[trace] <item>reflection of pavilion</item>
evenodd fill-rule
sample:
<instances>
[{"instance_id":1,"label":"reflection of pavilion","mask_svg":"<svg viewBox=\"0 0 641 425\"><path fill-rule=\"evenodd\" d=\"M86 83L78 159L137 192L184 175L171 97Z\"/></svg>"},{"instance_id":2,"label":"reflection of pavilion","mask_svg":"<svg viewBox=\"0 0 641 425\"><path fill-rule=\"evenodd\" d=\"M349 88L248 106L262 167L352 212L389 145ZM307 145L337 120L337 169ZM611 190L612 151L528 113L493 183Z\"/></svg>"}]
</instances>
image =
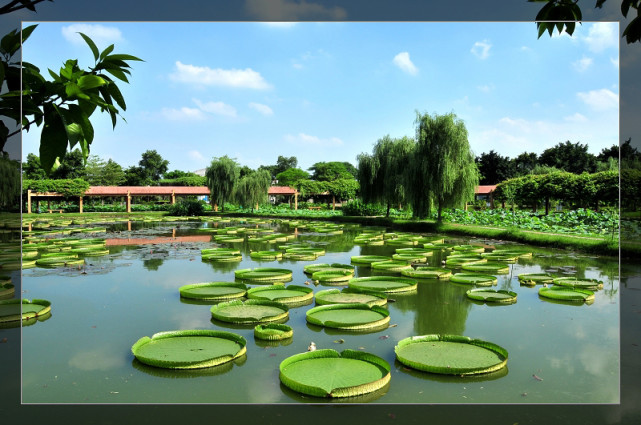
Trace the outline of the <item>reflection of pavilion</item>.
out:
<instances>
[{"instance_id":1,"label":"reflection of pavilion","mask_svg":"<svg viewBox=\"0 0 641 425\"><path fill-rule=\"evenodd\" d=\"M106 246L129 245L157 244L183 242L211 242L211 236L207 235L177 236L175 236L175 229L173 229L171 237L140 238L112 238L106 239Z\"/></svg>"}]
</instances>

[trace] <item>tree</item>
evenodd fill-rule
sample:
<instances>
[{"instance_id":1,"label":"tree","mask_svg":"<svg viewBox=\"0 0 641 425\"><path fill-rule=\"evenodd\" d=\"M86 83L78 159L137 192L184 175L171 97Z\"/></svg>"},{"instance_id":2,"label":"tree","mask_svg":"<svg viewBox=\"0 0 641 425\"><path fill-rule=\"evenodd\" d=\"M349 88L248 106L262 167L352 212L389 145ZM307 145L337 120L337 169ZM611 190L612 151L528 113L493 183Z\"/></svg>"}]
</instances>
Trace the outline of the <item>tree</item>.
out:
<instances>
[{"instance_id":1,"label":"tree","mask_svg":"<svg viewBox=\"0 0 641 425\"><path fill-rule=\"evenodd\" d=\"M296 168L298 163L297 158L294 156L288 158L283 156L278 155L276 166L274 170L274 175L278 175L278 174L287 170L291 168Z\"/></svg>"},{"instance_id":2,"label":"tree","mask_svg":"<svg viewBox=\"0 0 641 425\"><path fill-rule=\"evenodd\" d=\"M298 168L290 168L276 175L276 179L278 180L278 184L284 186L294 186L298 180L307 180L310 178L310 174Z\"/></svg>"},{"instance_id":3,"label":"tree","mask_svg":"<svg viewBox=\"0 0 641 425\"><path fill-rule=\"evenodd\" d=\"M85 180L90 184L96 186L117 186L121 184L125 181L125 173L120 165L111 159L106 162L97 156L95 155L89 155L85 169Z\"/></svg>"},{"instance_id":4,"label":"tree","mask_svg":"<svg viewBox=\"0 0 641 425\"><path fill-rule=\"evenodd\" d=\"M80 150L76 149L72 151L65 153L58 165L51 174L51 178L56 179L68 179L85 178L85 167L83 154Z\"/></svg>"},{"instance_id":5,"label":"tree","mask_svg":"<svg viewBox=\"0 0 641 425\"><path fill-rule=\"evenodd\" d=\"M526 175L531 173L534 168L538 165L538 155L535 153L522 152L524 153L519 154L516 158L512 159L515 176L521 176Z\"/></svg>"},{"instance_id":6,"label":"tree","mask_svg":"<svg viewBox=\"0 0 641 425\"><path fill-rule=\"evenodd\" d=\"M207 179L207 185L210 189L212 201L215 203L215 210L217 210L217 206L221 204L224 213L224 203L232 197L236 185L239 179L240 171L238 163L225 155L219 158L214 158L211 163L206 169L205 175Z\"/></svg>"},{"instance_id":7,"label":"tree","mask_svg":"<svg viewBox=\"0 0 641 425\"><path fill-rule=\"evenodd\" d=\"M198 175L192 172L186 172L179 170L172 170L174 171L170 171L163 173L163 178L166 179L175 179L185 177L194 177Z\"/></svg>"},{"instance_id":8,"label":"tree","mask_svg":"<svg viewBox=\"0 0 641 425\"><path fill-rule=\"evenodd\" d=\"M267 201L268 192L271 182L271 176L267 170L257 170L247 174L239 180L234 190L233 199L246 208L250 207L253 211L255 205L258 210L258 205Z\"/></svg>"},{"instance_id":9,"label":"tree","mask_svg":"<svg viewBox=\"0 0 641 425\"><path fill-rule=\"evenodd\" d=\"M361 197L365 203L379 203L387 205L386 216L389 216L391 205L400 203L405 201L405 192L404 177L405 167L415 147L414 140L406 137L399 139L393 139L389 136L385 136L376 142L371 155L363 153L358 156L358 181L360 185Z\"/></svg>"},{"instance_id":10,"label":"tree","mask_svg":"<svg viewBox=\"0 0 641 425\"><path fill-rule=\"evenodd\" d=\"M162 158L160 154L158 154L156 150L147 150L142 154L142 158L139 162L139 166L143 168L144 171L151 181L156 182L162 178L164 173L166 173L168 169L169 161Z\"/></svg>"},{"instance_id":11,"label":"tree","mask_svg":"<svg viewBox=\"0 0 641 425\"><path fill-rule=\"evenodd\" d=\"M429 215L432 203L437 209L437 222L442 222L442 208L460 206L474 197L475 188L478 184L478 171L474 160L474 156L469 147L468 134L464 123L453 113L438 115L421 114L417 112L416 123L416 145L407 168L408 184L406 186L415 217L423 218Z\"/></svg>"},{"instance_id":12,"label":"tree","mask_svg":"<svg viewBox=\"0 0 641 425\"><path fill-rule=\"evenodd\" d=\"M332 181L341 178L353 178L356 176L350 172L345 162L317 162L308 169L312 172L312 179L319 181Z\"/></svg>"},{"instance_id":13,"label":"tree","mask_svg":"<svg viewBox=\"0 0 641 425\"><path fill-rule=\"evenodd\" d=\"M514 177L515 173L515 164L511 161L509 157L500 155L493 150L488 153L483 153L475 159L480 175L480 184L485 185L494 185L500 182L508 179Z\"/></svg>"},{"instance_id":14,"label":"tree","mask_svg":"<svg viewBox=\"0 0 641 425\"><path fill-rule=\"evenodd\" d=\"M31 25L20 30L16 29L4 36L0 42L1 80L6 83L7 91L0 99L0 114L15 121L16 125L23 125L12 133L0 120L0 152L3 148L9 138L20 133L23 128L28 132L32 125L42 126L39 155L42 167L47 174L51 173L57 160L63 157L65 153L79 147L86 161L95 134L90 118L97 109L110 115L113 128L121 109L126 111L126 103L118 87L108 74L128 84L127 75L130 74L128 61L141 61L137 57L125 54L113 54L114 44L100 52L91 38L79 33L88 45L94 57L94 66L85 70L80 67L77 60L70 59L66 61L57 74L52 70L48 70L52 80L46 80L40 73L39 68L27 62L22 62L17 52L38 25ZM22 4L31 9L35 2L26 0Z\"/></svg>"},{"instance_id":15,"label":"tree","mask_svg":"<svg viewBox=\"0 0 641 425\"><path fill-rule=\"evenodd\" d=\"M22 164L22 174L25 179L39 180L48 178L44 170L41 166L39 157L32 153L27 154L27 161Z\"/></svg>"},{"instance_id":16,"label":"tree","mask_svg":"<svg viewBox=\"0 0 641 425\"><path fill-rule=\"evenodd\" d=\"M124 184L127 186L149 186L153 183L150 178L142 167L138 166L131 166L124 170Z\"/></svg>"},{"instance_id":17,"label":"tree","mask_svg":"<svg viewBox=\"0 0 641 425\"><path fill-rule=\"evenodd\" d=\"M558 144L551 148L545 149L539 158L539 164L557 168L569 172L577 174L584 172L592 173L596 171L596 157L588 152L588 144L583 145L578 142L574 143L567 141Z\"/></svg>"},{"instance_id":18,"label":"tree","mask_svg":"<svg viewBox=\"0 0 641 425\"><path fill-rule=\"evenodd\" d=\"M582 20L582 14L577 0L528 0L528 2L547 2L538 13L536 17L539 38L547 31L551 37L555 29L560 33L564 30L570 35L572 35L576 26L576 22ZM641 13L639 9L641 2L640 0L621 0L621 12L626 19L631 8L636 10L637 15L628 25L625 29L622 35L628 44L641 41ZM595 8L601 8L607 0L596 0Z\"/></svg>"}]
</instances>

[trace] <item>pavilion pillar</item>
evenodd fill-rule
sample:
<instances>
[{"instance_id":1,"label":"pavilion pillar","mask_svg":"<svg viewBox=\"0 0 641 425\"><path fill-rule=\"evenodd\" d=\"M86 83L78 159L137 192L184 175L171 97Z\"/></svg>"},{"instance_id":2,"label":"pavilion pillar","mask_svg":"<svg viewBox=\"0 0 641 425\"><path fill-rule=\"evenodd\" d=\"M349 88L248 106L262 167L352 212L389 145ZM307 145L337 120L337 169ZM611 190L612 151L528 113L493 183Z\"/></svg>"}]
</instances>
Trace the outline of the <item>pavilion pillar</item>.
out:
<instances>
[{"instance_id":1,"label":"pavilion pillar","mask_svg":"<svg viewBox=\"0 0 641 425\"><path fill-rule=\"evenodd\" d=\"M83 213L83 198L81 195L79 198L79 213Z\"/></svg>"},{"instance_id":2,"label":"pavilion pillar","mask_svg":"<svg viewBox=\"0 0 641 425\"><path fill-rule=\"evenodd\" d=\"M294 206L295 204L294 209L297 210L298 208L298 192L296 191L294 195Z\"/></svg>"},{"instance_id":3,"label":"pavilion pillar","mask_svg":"<svg viewBox=\"0 0 641 425\"><path fill-rule=\"evenodd\" d=\"M176 200L175 195L175 190L172 189L171 200L171 204L174 205Z\"/></svg>"},{"instance_id":4,"label":"pavilion pillar","mask_svg":"<svg viewBox=\"0 0 641 425\"><path fill-rule=\"evenodd\" d=\"M468 202L465 202L464 209L464 211L468 211Z\"/></svg>"},{"instance_id":5,"label":"pavilion pillar","mask_svg":"<svg viewBox=\"0 0 641 425\"><path fill-rule=\"evenodd\" d=\"M127 192L126 205L127 213L131 213L131 195L129 189Z\"/></svg>"},{"instance_id":6,"label":"pavilion pillar","mask_svg":"<svg viewBox=\"0 0 641 425\"><path fill-rule=\"evenodd\" d=\"M332 195L332 209L334 212L335 208L335 195Z\"/></svg>"},{"instance_id":7,"label":"pavilion pillar","mask_svg":"<svg viewBox=\"0 0 641 425\"><path fill-rule=\"evenodd\" d=\"M31 214L32 210L31 203L32 203L31 198L32 197L31 190L28 190L27 193L27 213Z\"/></svg>"}]
</instances>

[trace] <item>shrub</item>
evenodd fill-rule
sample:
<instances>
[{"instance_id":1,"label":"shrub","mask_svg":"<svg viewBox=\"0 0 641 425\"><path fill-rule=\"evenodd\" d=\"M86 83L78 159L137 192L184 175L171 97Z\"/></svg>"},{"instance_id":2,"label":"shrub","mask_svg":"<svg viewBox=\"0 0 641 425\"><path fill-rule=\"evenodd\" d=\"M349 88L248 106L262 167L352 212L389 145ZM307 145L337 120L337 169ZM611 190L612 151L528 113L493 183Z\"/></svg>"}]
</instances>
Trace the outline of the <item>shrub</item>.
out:
<instances>
[{"instance_id":1,"label":"shrub","mask_svg":"<svg viewBox=\"0 0 641 425\"><path fill-rule=\"evenodd\" d=\"M192 200L184 199L177 203L170 206L168 210L169 214L173 216L198 216L203 214L205 210L203 202L196 200Z\"/></svg>"},{"instance_id":2,"label":"shrub","mask_svg":"<svg viewBox=\"0 0 641 425\"><path fill-rule=\"evenodd\" d=\"M376 216L385 215L386 211L385 208L377 204L365 204L359 200L355 200L343 204L342 209L343 214L347 216Z\"/></svg>"}]
</instances>

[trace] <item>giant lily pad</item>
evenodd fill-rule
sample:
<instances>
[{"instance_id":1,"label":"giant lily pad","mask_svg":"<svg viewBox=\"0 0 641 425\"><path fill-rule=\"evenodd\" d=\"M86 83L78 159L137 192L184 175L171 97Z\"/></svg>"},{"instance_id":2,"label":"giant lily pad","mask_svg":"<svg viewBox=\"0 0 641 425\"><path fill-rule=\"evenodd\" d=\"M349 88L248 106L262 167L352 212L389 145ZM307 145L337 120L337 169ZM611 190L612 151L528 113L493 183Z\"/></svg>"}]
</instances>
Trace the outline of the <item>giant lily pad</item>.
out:
<instances>
[{"instance_id":1,"label":"giant lily pad","mask_svg":"<svg viewBox=\"0 0 641 425\"><path fill-rule=\"evenodd\" d=\"M239 279L254 281L266 281L270 282L279 281L287 281L292 279L292 271L288 269L276 268L257 268L253 269L241 269L235 271L235 277Z\"/></svg>"},{"instance_id":2,"label":"giant lily pad","mask_svg":"<svg viewBox=\"0 0 641 425\"><path fill-rule=\"evenodd\" d=\"M382 276L373 276L371 277L360 277L351 279L348 283L349 287L359 290L383 292L391 293L402 292L407 292L416 290L418 282L414 279L404 277Z\"/></svg>"},{"instance_id":3,"label":"giant lily pad","mask_svg":"<svg viewBox=\"0 0 641 425\"><path fill-rule=\"evenodd\" d=\"M329 264L321 263L319 264L312 264L304 266L304 272L308 274L312 274L319 271L340 270L348 270L354 272L354 265L348 265L336 263Z\"/></svg>"},{"instance_id":4,"label":"giant lily pad","mask_svg":"<svg viewBox=\"0 0 641 425\"><path fill-rule=\"evenodd\" d=\"M283 256L282 252L278 251L256 251L250 253L250 257L255 260L266 261L273 261L278 260L283 258Z\"/></svg>"},{"instance_id":5,"label":"giant lily pad","mask_svg":"<svg viewBox=\"0 0 641 425\"><path fill-rule=\"evenodd\" d=\"M553 279L553 283L556 285L568 287L572 288L587 289L594 290L603 288L603 282L596 279L581 278L571 277L561 277Z\"/></svg>"},{"instance_id":6,"label":"giant lily pad","mask_svg":"<svg viewBox=\"0 0 641 425\"><path fill-rule=\"evenodd\" d=\"M451 270L443 268L430 266L420 266L415 269L408 269L401 272L402 275L412 278L433 279L449 279L452 274Z\"/></svg>"},{"instance_id":7,"label":"giant lily pad","mask_svg":"<svg viewBox=\"0 0 641 425\"><path fill-rule=\"evenodd\" d=\"M450 281L455 283L468 284L480 286L491 286L497 283L497 278L493 276L484 274L474 273L458 273L450 276Z\"/></svg>"},{"instance_id":8,"label":"giant lily pad","mask_svg":"<svg viewBox=\"0 0 641 425\"><path fill-rule=\"evenodd\" d=\"M287 358L280 364L280 381L287 387L297 392L317 397L347 397L358 396L373 392L385 386L389 381L391 376L389 364L384 360L372 354L353 350L345 350L341 353L331 349L321 349L315 351L297 354Z\"/></svg>"},{"instance_id":9,"label":"giant lily pad","mask_svg":"<svg viewBox=\"0 0 641 425\"><path fill-rule=\"evenodd\" d=\"M306 316L307 322L319 326L344 330L360 331L383 327L390 321L389 312L385 309L379 306L370 306L365 304L353 303L339 304L323 305L315 307L307 311Z\"/></svg>"},{"instance_id":10,"label":"giant lily pad","mask_svg":"<svg viewBox=\"0 0 641 425\"><path fill-rule=\"evenodd\" d=\"M247 297L250 299L265 300L276 301L288 305L309 303L313 298L314 294L311 288L304 286L293 285L285 286L281 284L276 284L271 286L251 288L247 292Z\"/></svg>"},{"instance_id":11,"label":"giant lily pad","mask_svg":"<svg viewBox=\"0 0 641 425\"><path fill-rule=\"evenodd\" d=\"M353 270L343 269L328 269L312 273L312 279L321 283L326 284L341 284L353 278L354 274Z\"/></svg>"},{"instance_id":12,"label":"giant lily pad","mask_svg":"<svg viewBox=\"0 0 641 425\"><path fill-rule=\"evenodd\" d=\"M509 273L509 265L505 263L497 262L489 262L485 263L478 263L464 264L461 266L462 270L468 271L479 272L491 273L496 274L505 274Z\"/></svg>"},{"instance_id":13,"label":"giant lily pad","mask_svg":"<svg viewBox=\"0 0 641 425\"><path fill-rule=\"evenodd\" d=\"M434 373L456 375L468 375L492 372L502 368L507 364L508 353L505 349L493 343L458 335L434 335L429 335L409 337L401 340L395 348L396 357L400 363L417 370Z\"/></svg>"},{"instance_id":14,"label":"giant lily pad","mask_svg":"<svg viewBox=\"0 0 641 425\"><path fill-rule=\"evenodd\" d=\"M202 300L217 301L228 300L243 297L247 291L247 287L244 283L228 282L210 282L206 283L200 283L184 285L179 288L180 296L186 298Z\"/></svg>"},{"instance_id":15,"label":"giant lily pad","mask_svg":"<svg viewBox=\"0 0 641 425\"><path fill-rule=\"evenodd\" d=\"M257 325L254 329L254 334L255 338L263 340L274 341L278 341L290 338L293 336L293 330L290 326L283 324L272 323L268 324L261 324Z\"/></svg>"},{"instance_id":16,"label":"giant lily pad","mask_svg":"<svg viewBox=\"0 0 641 425\"><path fill-rule=\"evenodd\" d=\"M221 303L211 307L212 318L225 322L237 324L252 324L273 322L282 320L288 318L288 307L281 303L272 301L251 299L244 302L236 300Z\"/></svg>"},{"instance_id":17,"label":"giant lily pad","mask_svg":"<svg viewBox=\"0 0 641 425\"><path fill-rule=\"evenodd\" d=\"M523 285L529 286L533 286L537 284L545 284L552 283L555 277L551 275L543 273L525 273L523 274L519 274L518 277L519 282Z\"/></svg>"},{"instance_id":18,"label":"giant lily pad","mask_svg":"<svg viewBox=\"0 0 641 425\"><path fill-rule=\"evenodd\" d=\"M482 288L474 288L476 289L471 289L466 292L467 297L474 300L486 302L511 304L517 302L517 294L512 291L502 290L498 290Z\"/></svg>"},{"instance_id":19,"label":"giant lily pad","mask_svg":"<svg viewBox=\"0 0 641 425\"><path fill-rule=\"evenodd\" d=\"M145 337L138 340L132 347L132 354L141 362L153 366L174 369L190 369L210 367L228 362L245 354L246 350L246 340L241 336L230 332L209 330L184 330L180 331L171 331L156 333L151 338Z\"/></svg>"},{"instance_id":20,"label":"giant lily pad","mask_svg":"<svg viewBox=\"0 0 641 425\"><path fill-rule=\"evenodd\" d=\"M358 303L365 304L370 306L375 305L384 306L387 302L387 296L382 293L368 292L359 291L352 288L344 288L343 290L335 289L321 290L315 294L315 300L317 305L339 304Z\"/></svg>"},{"instance_id":21,"label":"giant lily pad","mask_svg":"<svg viewBox=\"0 0 641 425\"><path fill-rule=\"evenodd\" d=\"M363 255L361 256L352 256L351 258L351 262L355 264L359 264L368 265L374 262L378 262L387 260L391 260L391 257L375 255Z\"/></svg>"},{"instance_id":22,"label":"giant lily pad","mask_svg":"<svg viewBox=\"0 0 641 425\"><path fill-rule=\"evenodd\" d=\"M561 286L553 286L551 287L543 287L539 289L539 296L556 300L576 302L585 302L589 303L594 301L594 292L586 289L580 289Z\"/></svg>"},{"instance_id":23,"label":"giant lily pad","mask_svg":"<svg viewBox=\"0 0 641 425\"><path fill-rule=\"evenodd\" d=\"M41 299L35 299L31 300L25 299L8 299L6 300L0 300L0 323L20 321L42 316L51 311L51 305L50 301Z\"/></svg>"}]
</instances>

